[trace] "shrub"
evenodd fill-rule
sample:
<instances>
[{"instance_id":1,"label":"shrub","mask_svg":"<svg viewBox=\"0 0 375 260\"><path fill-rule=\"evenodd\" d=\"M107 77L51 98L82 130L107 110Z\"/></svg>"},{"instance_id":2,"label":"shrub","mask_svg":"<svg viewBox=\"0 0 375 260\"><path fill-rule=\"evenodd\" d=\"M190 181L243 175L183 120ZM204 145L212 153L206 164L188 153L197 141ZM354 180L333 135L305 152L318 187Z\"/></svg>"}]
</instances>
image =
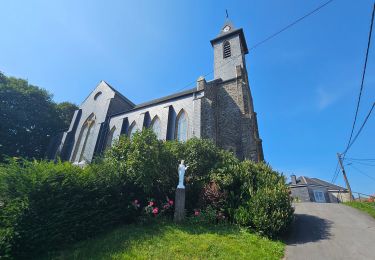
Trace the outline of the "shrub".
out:
<instances>
[{"instance_id":1,"label":"shrub","mask_svg":"<svg viewBox=\"0 0 375 260\"><path fill-rule=\"evenodd\" d=\"M13 162L6 166L0 167L0 180L1 186L0 195L3 205L0 214L0 231L5 235L0 241L0 256L11 255L18 258L28 258L43 251L56 249L65 244L88 237L117 224L131 222L135 216L129 207L130 203L128 189L124 186L120 176L114 172L97 165L83 169L67 163L33 162Z\"/></svg>"},{"instance_id":2,"label":"shrub","mask_svg":"<svg viewBox=\"0 0 375 260\"><path fill-rule=\"evenodd\" d=\"M231 153L219 149L209 140L191 139L184 143L172 141L161 142L150 129L135 133L132 140L122 136L105 154L103 158L99 158L83 169L69 163L38 161L11 161L7 164L0 165L0 257L31 258L43 252L57 249L66 244L89 237L122 223L130 223L141 219L154 219L162 216L173 218L173 206L170 199L174 199L175 191L178 181L177 167L180 160L184 159L189 168L186 172L186 207L188 215L193 215L189 220L195 222L213 223L228 221L251 227L268 236L275 236L284 230L291 221L293 211L284 177L265 164L246 161L241 162ZM149 205L151 198L155 205Z\"/></svg>"},{"instance_id":3,"label":"shrub","mask_svg":"<svg viewBox=\"0 0 375 260\"><path fill-rule=\"evenodd\" d=\"M133 187L133 197L143 201L153 198L157 200L165 200L166 197L174 197L174 192L178 182L177 161L171 153L165 147L164 143L157 139L156 135L150 129L146 129L141 132L137 132L133 135L132 140L125 136L121 136L120 138L106 154L102 163L108 165L107 168L116 169L126 183Z\"/></svg>"},{"instance_id":4,"label":"shrub","mask_svg":"<svg viewBox=\"0 0 375 260\"><path fill-rule=\"evenodd\" d=\"M218 217L217 210L210 206L205 207L207 208L201 210L199 209L195 209L193 214L188 218L188 222L192 224L216 224L218 221Z\"/></svg>"},{"instance_id":5,"label":"shrub","mask_svg":"<svg viewBox=\"0 0 375 260\"><path fill-rule=\"evenodd\" d=\"M293 218L293 209L290 204L290 199L288 193L281 183L272 188L263 188L256 193L248 202L242 205L235 211L235 215L234 217L237 223L244 226L249 226L254 228L259 232L270 237L274 237L285 231L287 229Z\"/></svg>"},{"instance_id":6,"label":"shrub","mask_svg":"<svg viewBox=\"0 0 375 260\"><path fill-rule=\"evenodd\" d=\"M271 237L274 237L284 232L291 222L293 217L293 210L291 197L289 195L289 191L285 183L285 178L277 172L272 170L270 166L263 163L255 163L248 161L241 162L241 169L235 176L233 185L238 187L233 189L231 199L239 200L237 204L232 202L235 208L229 208L231 215L235 222L245 226L249 226L261 233Z\"/></svg>"},{"instance_id":7,"label":"shrub","mask_svg":"<svg viewBox=\"0 0 375 260\"><path fill-rule=\"evenodd\" d=\"M268 236L273 237L283 232L287 229L293 218L293 209L291 206L291 201L288 190L286 189L284 184L278 182L273 188L267 187L260 190L253 196L249 203L250 220L251 225L255 227L255 229Z\"/></svg>"},{"instance_id":8,"label":"shrub","mask_svg":"<svg viewBox=\"0 0 375 260\"><path fill-rule=\"evenodd\" d=\"M212 174L212 178L218 183L221 192L226 194L226 198L223 205L224 213L228 216L229 220L244 226L252 227L259 232L271 237L277 236L285 230L291 222L293 215L293 209L288 189L285 183L285 178L279 173L275 171L268 165L264 163L256 163L249 161L238 162L229 156L224 154L225 162L217 169Z\"/></svg>"},{"instance_id":9,"label":"shrub","mask_svg":"<svg viewBox=\"0 0 375 260\"><path fill-rule=\"evenodd\" d=\"M175 141L169 141L165 142L158 140L152 130L146 129L133 135L132 140L123 135L106 154L103 162L118 170L124 177L125 181L135 186L134 195L142 201L152 197L157 200L162 200L167 197L174 198L175 189L178 183L178 165L182 159L189 167L185 174L186 198L187 198L186 205L188 212L192 212L194 208L200 207L200 196L204 185L210 182L210 173L213 169L217 168L221 160L221 150L216 147L211 141L194 138L182 143Z\"/></svg>"}]
</instances>

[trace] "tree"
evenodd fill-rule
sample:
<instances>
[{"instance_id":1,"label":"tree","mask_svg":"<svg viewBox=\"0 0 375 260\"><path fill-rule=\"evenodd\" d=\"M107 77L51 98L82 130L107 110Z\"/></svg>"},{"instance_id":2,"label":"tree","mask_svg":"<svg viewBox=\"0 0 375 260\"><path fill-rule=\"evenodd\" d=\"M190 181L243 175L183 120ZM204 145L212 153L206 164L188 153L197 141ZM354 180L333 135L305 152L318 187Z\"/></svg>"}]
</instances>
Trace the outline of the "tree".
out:
<instances>
[{"instance_id":1,"label":"tree","mask_svg":"<svg viewBox=\"0 0 375 260\"><path fill-rule=\"evenodd\" d=\"M0 162L7 156L14 157L37 158L43 158L51 137L67 127L67 119L71 110L74 105L64 104L60 106L53 102L52 95L45 90L29 84L26 80L6 76L0 72Z\"/></svg>"},{"instance_id":2,"label":"tree","mask_svg":"<svg viewBox=\"0 0 375 260\"><path fill-rule=\"evenodd\" d=\"M75 110L79 109L78 108L75 104L68 102L65 101L56 105L56 108L60 119L62 124L62 128L68 128L71 122L73 114L74 114Z\"/></svg>"}]
</instances>

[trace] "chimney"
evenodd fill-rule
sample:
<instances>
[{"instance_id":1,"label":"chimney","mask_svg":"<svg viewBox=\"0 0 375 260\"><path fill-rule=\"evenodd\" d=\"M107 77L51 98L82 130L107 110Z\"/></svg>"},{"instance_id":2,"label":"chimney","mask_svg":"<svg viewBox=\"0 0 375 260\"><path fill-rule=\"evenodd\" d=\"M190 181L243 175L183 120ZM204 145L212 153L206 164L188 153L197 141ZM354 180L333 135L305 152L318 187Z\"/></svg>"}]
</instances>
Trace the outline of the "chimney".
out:
<instances>
[{"instance_id":1,"label":"chimney","mask_svg":"<svg viewBox=\"0 0 375 260\"><path fill-rule=\"evenodd\" d=\"M291 183L293 184L297 184L296 175L291 175Z\"/></svg>"}]
</instances>

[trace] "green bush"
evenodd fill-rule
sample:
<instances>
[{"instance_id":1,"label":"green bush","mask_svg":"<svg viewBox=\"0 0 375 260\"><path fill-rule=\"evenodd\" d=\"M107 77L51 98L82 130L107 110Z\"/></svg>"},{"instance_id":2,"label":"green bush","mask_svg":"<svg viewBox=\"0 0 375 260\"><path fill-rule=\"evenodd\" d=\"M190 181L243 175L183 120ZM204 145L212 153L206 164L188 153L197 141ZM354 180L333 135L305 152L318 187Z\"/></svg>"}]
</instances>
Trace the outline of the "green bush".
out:
<instances>
[{"instance_id":1,"label":"green bush","mask_svg":"<svg viewBox=\"0 0 375 260\"><path fill-rule=\"evenodd\" d=\"M172 141L162 142L157 140L152 131L144 130L135 134L131 142L126 136L121 138L107 154L105 158L109 162L115 162L115 168L120 169L126 176L126 180L138 187L135 197L144 201L150 198L161 200L166 197L174 198L175 187L178 181L177 168L179 161L184 159L189 168L186 172L185 180L186 192L186 207L188 214L193 214L197 208L204 214L207 208L211 211L216 211L216 215L224 213L228 220L245 226L249 226L269 236L275 236L281 233L289 224L293 215L293 209L284 177L269 166L263 163L256 163L247 160L240 162L233 154L217 148L211 141L193 138L184 143ZM253 207L259 209L254 211Z\"/></svg>"},{"instance_id":2,"label":"green bush","mask_svg":"<svg viewBox=\"0 0 375 260\"><path fill-rule=\"evenodd\" d=\"M29 258L34 254L58 248L62 245L91 236L116 224L129 222L136 216L132 215L127 187L123 183L120 176L102 166L97 165L83 169L67 163L37 162L29 162L23 161L18 163L14 162L0 167L0 195L3 205L0 212L0 227L1 233L5 234L0 241L0 256L11 255L17 258Z\"/></svg>"},{"instance_id":3,"label":"green bush","mask_svg":"<svg viewBox=\"0 0 375 260\"><path fill-rule=\"evenodd\" d=\"M110 169L116 169L117 173L121 175L125 183L132 187L132 198L145 202L151 198L158 200L164 200L167 198L174 198L174 192L178 182L177 160L165 146L163 142L157 139L155 135L151 130L145 129L144 131L135 133L131 140L125 136L121 136L119 140L113 145L112 149L107 151L104 158L100 163L106 165Z\"/></svg>"},{"instance_id":4,"label":"green bush","mask_svg":"<svg viewBox=\"0 0 375 260\"><path fill-rule=\"evenodd\" d=\"M103 162L118 170L124 177L124 179L135 187L134 196L138 199L145 201L151 198L158 200L162 200L167 197L173 199L176 187L178 183L178 165L182 159L186 163L189 167L185 174L186 198L187 196L186 207L189 213L195 208L199 206L201 194L204 185L210 182L210 172L219 166L221 151L211 141L194 138L184 143L173 141L164 142L157 139L154 133L148 129L141 131L134 134L131 140L125 136L121 137L106 154Z\"/></svg>"},{"instance_id":5,"label":"green bush","mask_svg":"<svg viewBox=\"0 0 375 260\"><path fill-rule=\"evenodd\" d=\"M186 189L186 207L188 215L194 215L193 221L213 222L228 221L251 227L268 236L276 236L286 228L291 221L293 210L284 177L265 164L246 161L241 162L231 153L219 149L209 140L191 139L184 143L169 141L165 142L158 140L152 131L145 130L135 134L130 141L127 137L121 137L105 154L83 169L69 163L38 161L11 161L0 166L0 257L31 258L43 252L55 250L66 244L89 237L122 223L131 223L145 216L149 219L161 216L172 217L174 195L178 180L177 168L180 160L184 159L189 168L186 173L185 183ZM156 202L149 206L150 201Z\"/></svg>"},{"instance_id":6,"label":"green bush","mask_svg":"<svg viewBox=\"0 0 375 260\"><path fill-rule=\"evenodd\" d=\"M240 166L240 170L234 176L230 189L231 197L227 200L228 206L228 213L233 220L243 226L249 226L261 233L271 237L275 237L285 231L291 222L293 217L293 210L291 197L289 195L289 191L285 183L285 178L277 172L272 170L270 166L263 163L255 163L248 161L243 161Z\"/></svg>"}]
</instances>

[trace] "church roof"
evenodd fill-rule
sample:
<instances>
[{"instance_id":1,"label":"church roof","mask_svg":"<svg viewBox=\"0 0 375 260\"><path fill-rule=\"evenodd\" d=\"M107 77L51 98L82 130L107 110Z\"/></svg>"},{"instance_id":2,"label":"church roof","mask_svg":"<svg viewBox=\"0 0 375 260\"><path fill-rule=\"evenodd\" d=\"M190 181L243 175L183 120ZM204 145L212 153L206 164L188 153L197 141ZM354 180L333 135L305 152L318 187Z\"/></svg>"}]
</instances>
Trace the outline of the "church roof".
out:
<instances>
[{"instance_id":1,"label":"church roof","mask_svg":"<svg viewBox=\"0 0 375 260\"><path fill-rule=\"evenodd\" d=\"M106 81L102 80L106 85L120 97L127 102L133 106L135 106L135 104L127 98L124 96L117 90L109 84Z\"/></svg>"},{"instance_id":2,"label":"church roof","mask_svg":"<svg viewBox=\"0 0 375 260\"><path fill-rule=\"evenodd\" d=\"M129 113L139 109L154 105L168 101L173 99L178 98L185 96L190 95L197 92L201 92L195 87L194 88L179 92L166 96L149 101L136 105L135 107L129 110L121 112L111 115L111 117L117 116L123 114Z\"/></svg>"},{"instance_id":3,"label":"church roof","mask_svg":"<svg viewBox=\"0 0 375 260\"><path fill-rule=\"evenodd\" d=\"M171 99L177 98L188 95L192 94L198 91L196 87L194 87L194 88L179 92L163 97L159 98L149 101L145 102L135 106L134 109L137 109L164 102L165 101L167 101Z\"/></svg>"}]
</instances>

